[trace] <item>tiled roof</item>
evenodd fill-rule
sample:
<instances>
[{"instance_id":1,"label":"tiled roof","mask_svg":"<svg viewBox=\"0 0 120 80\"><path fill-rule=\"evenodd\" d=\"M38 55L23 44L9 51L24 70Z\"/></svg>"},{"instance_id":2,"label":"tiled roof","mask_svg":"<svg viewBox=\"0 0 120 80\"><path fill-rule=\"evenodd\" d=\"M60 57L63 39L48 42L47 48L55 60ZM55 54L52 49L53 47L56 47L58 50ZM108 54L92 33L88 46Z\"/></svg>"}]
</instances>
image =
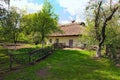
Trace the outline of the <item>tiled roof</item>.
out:
<instances>
[{"instance_id":1,"label":"tiled roof","mask_svg":"<svg viewBox=\"0 0 120 80\"><path fill-rule=\"evenodd\" d=\"M70 23L72 24L62 25L61 24L60 29L64 32L62 33L59 32L58 34L58 32L56 33L51 34L50 36L77 36L83 33L83 31L85 27L84 27L78 23Z\"/></svg>"}]
</instances>

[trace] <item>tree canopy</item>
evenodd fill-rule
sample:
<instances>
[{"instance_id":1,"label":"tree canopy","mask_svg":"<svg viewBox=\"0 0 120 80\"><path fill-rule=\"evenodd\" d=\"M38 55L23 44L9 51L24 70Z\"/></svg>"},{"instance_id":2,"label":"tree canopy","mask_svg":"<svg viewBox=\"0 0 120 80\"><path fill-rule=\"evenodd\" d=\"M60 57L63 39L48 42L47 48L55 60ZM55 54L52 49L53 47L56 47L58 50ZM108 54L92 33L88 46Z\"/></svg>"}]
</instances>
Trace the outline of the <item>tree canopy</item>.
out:
<instances>
[{"instance_id":1,"label":"tree canopy","mask_svg":"<svg viewBox=\"0 0 120 80\"><path fill-rule=\"evenodd\" d=\"M32 31L34 36L40 37L37 39L41 39L39 41L43 43L44 45L45 38L52 33L56 31L59 31L58 24L58 15L55 14L54 11L53 7L48 0L44 0L44 4L43 5L42 10L41 10L38 12L34 14L26 15L24 18L24 19L27 18L25 19L29 21L27 21L28 23L27 22L29 29L32 29L29 31ZM30 25L29 23L30 20Z\"/></svg>"}]
</instances>

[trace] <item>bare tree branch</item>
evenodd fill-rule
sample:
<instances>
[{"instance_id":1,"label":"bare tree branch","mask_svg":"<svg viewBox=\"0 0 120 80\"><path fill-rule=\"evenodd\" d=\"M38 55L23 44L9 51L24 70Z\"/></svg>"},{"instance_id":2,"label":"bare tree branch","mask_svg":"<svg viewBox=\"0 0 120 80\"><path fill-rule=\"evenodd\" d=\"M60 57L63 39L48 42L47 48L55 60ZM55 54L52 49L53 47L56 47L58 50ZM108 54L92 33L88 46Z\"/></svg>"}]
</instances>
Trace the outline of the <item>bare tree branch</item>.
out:
<instances>
[{"instance_id":1,"label":"bare tree branch","mask_svg":"<svg viewBox=\"0 0 120 80\"><path fill-rule=\"evenodd\" d=\"M112 17L116 11L117 11L119 7L117 5L117 7L113 9L112 13L106 18L106 21L108 21L112 19Z\"/></svg>"},{"instance_id":2,"label":"bare tree branch","mask_svg":"<svg viewBox=\"0 0 120 80\"><path fill-rule=\"evenodd\" d=\"M116 7L116 9L115 7L111 14L107 17L103 24L102 31L101 30L101 34L102 40L101 38L100 44L102 45L106 37L105 33L106 31L107 22L112 19L113 16L118 9L120 7Z\"/></svg>"}]
</instances>

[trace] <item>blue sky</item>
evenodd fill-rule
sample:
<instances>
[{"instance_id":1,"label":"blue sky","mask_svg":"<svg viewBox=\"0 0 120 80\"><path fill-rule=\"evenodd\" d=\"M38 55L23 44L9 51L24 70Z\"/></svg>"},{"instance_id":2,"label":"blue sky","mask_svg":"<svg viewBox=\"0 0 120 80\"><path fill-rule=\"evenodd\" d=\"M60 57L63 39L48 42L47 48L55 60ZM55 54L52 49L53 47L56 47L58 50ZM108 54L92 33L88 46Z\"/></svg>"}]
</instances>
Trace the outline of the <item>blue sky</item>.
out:
<instances>
[{"instance_id":1,"label":"blue sky","mask_svg":"<svg viewBox=\"0 0 120 80\"><path fill-rule=\"evenodd\" d=\"M55 12L55 13L59 15L59 23L64 24L69 23L73 20L76 20L76 22L80 22L85 21L85 17L86 13L85 14L85 9L88 4L88 1L91 1L89 0L49 0L52 5L54 6ZM21 9L23 9L27 11L29 13L33 13L38 11L42 9L43 4L44 0L11 0L11 6L15 6ZM115 1L119 1L117 0L112 0ZM97 1L99 0L94 0ZM110 0L105 0L108 1Z\"/></svg>"},{"instance_id":2,"label":"blue sky","mask_svg":"<svg viewBox=\"0 0 120 80\"><path fill-rule=\"evenodd\" d=\"M59 23L65 24L71 22L72 20L76 20L78 22L84 21L85 20L85 16L84 12L85 14L84 10L89 0L49 0L50 2L54 7L55 13L59 15ZM29 13L33 13L38 11L42 9L42 7L44 0L18 0L14 1L16 0L11 0L11 6L16 6L22 9L28 10L26 11Z\"/></svg>"}]
</instances>

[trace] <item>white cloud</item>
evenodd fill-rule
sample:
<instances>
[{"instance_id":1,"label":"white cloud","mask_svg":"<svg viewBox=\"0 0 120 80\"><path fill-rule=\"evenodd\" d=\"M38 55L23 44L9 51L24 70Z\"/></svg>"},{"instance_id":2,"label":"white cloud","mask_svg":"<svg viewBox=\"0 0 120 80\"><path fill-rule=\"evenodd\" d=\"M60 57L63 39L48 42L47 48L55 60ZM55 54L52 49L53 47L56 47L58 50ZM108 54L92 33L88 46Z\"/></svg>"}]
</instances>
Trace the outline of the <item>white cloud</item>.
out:
<instances>
[{"instance_id":1,"label":"white cloud","mask_svg":"<svg viewBox=\"0 0 120 80\"><path fill-rule=\"evenodd\" d=\"M80 22L85 21L85 15L86 17L85 9L88 4L88 3L90 0L57 0L61 7L63 7L65 10L66 11L70 13L70 16L76 16L75 20L77 21L75 22ZM114 4L118 2L120 0L112 0L112 4ZM109 2L109 0L103 0L101 1L108 2ZM97 1L97 2L100 1L102 0L91 0L92 1ZM74 19L71 17L70 17L69 16L70 20ZM61 20L61 22L62 22L62 21ZM65 20L65 22L66 22L66 21ZM95 3L96 3L96 2L95 2Z\"/></svg>"},{"instance_id":2,"label":"white cloud","mask_svg":"<svg viewBox=\"0 0 120 80\"><path fill-rule=\"evenodd\" d=\"M31 2L29 1L31 0L11 0L10 4L12 5L10 6L15 6L21 9L27 10L28 13L32 13L37 12L37 11L42 9L42 5L44 4L39 4Z\"/></svg>"},{"instance_id":3,"label":"white cloud","mask_svg":"<svg viewBox=\"0 0 120 80\"><path fill-rule=\"evenodd\" d=\"M82 10L82 13L85 8L87 4L87 2L90 0L70 0L72 1L68 0L58 0L59 3L61 7L65 8L67 12L68 11L71 15L74 15L79 14Z\"/></svg>"},{"instance_id":4,"label":"white cloud","mask_svg":"<svg viewBox=\"0 0 120 80\"><path fill-rule=\"evenodd\" d=\"M86 6L87 5L89 0L58 0L59 3L61 7L62 7L67 11L69 12L71 16L76 16L76 19L77 21L81 19L79 19L79 18L83 18L81 20L83 20L83 19L85 15L85 13L84 15ZM78 16L79 16L80 17L78 17Z\"/></svg>"},{"instance_id":5,"label":"white cloud","mask_svg":"<svg viewBox=\"0 0 120 80\"><path fill-rule=\"evenodd\" d=\"M65 25L63 24L67 24L72 23L70 21L66 20L62 21L61 21L58 23Z\"/></svg>"}]
</instances>

